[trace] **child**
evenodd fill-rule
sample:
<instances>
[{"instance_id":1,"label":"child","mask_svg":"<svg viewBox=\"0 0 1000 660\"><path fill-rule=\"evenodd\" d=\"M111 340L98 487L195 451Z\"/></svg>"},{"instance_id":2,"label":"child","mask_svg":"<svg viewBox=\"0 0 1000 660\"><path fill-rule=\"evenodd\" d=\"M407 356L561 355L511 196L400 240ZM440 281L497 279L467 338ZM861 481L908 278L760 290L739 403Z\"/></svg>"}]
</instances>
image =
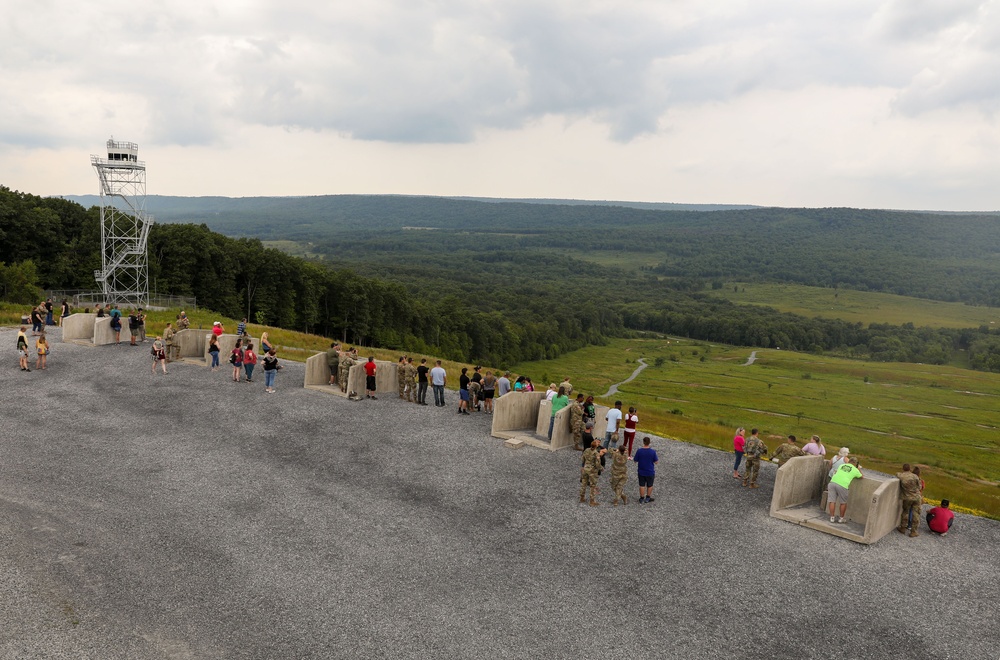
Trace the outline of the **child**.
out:
<instances>
[{"instance_id":1,"label":"child","mask_svg":"<svg viewBox=\"0 0 1000 660\"><path fill-rule=\"evenodd\" d=\"M44 331L39 336L36 341L37 356L36 361L36 369L46 369L47 356L49 352L49 348Z\"/></svg>"},{"instance_id":2,"label":"child","mask_svg":"<svg viewBox=\"0 0 1000 660\"><path fill-rule=\"evenodd\" d=\"M258 360L257 356L254 352L252 343L247 343L243 358L243 363L246 374L246 382L252 382L252 375Z\"/></svg>"},{"instance_id":3,"label":"child","mask_svg":"<svg viewBox=\"0 0 1000 660\"><path fill-rule=\"evenodd\" d=\"M238 338L231 353L230 362L233 367L233 371L232 378L234 382L240 382L240 377L243 365L243 361L244 353Z\"/></svg>"},{"instance_id":4,"label":"child","mask_svg":"<svg viewBox=\"0 0 1000 660\"><path fill-rule=\"evenodd\" d=\"M26 338L26 326L22 326L17 336L17 341L16 343L19 356L19 363L21 370L30 372L28 365L28 346Z\"/></svg>"}]
</instances>

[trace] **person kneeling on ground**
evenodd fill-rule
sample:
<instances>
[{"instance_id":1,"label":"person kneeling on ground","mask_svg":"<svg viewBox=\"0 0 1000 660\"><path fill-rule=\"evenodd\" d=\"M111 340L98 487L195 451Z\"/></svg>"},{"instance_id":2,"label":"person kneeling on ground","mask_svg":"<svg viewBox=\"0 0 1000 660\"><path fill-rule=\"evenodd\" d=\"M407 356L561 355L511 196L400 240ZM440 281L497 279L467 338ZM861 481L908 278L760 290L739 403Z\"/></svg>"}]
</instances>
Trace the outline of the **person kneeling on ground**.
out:
<instances>
[{"instance_id":1,"label":"person kneeling on ground","mask_svg":"<svg viewBox=\"0 0 1000 660\"><path fill-rule=\"evenodd\" d=\"M633 459L636 463L638 467L637 471L638 475L639 491L639 503L650 503L656 500L651 496L655 475L655 466L658 462L657 452L650 447L651 439L647 436L643 438L643 447L637 450Z\"/></svg>"},{"instance_id":2,"label":"person kneeling on ground","mask_svg":"<svg viewBox=\"0 0 1000 660\"><path fill-rule=\"evenodd\" d=\"M949 509L950 503L948 499L942 499L940 507L935 507L928 511L926 518L928 525L931 531L944 537L951 528L954 521L954 513Z\"/></svg>"},{"instance_id":3,"label":"person kneeling on ground","mask_svg":"<svg viewBox=\"0 0 1000 660\"><path fill-rule=\"evenodd\" d=\"M863 476L858 466L858 461L857 457L851 457L849 462L841 465L831 479L828 489L828 498L830 519L831 523L837 522L842 523L846 522L845 516L848 500L849 489L852 481ZM840 514L839 521L835 519L835 505L840 503Z\"/></svg>"}]
</instances>

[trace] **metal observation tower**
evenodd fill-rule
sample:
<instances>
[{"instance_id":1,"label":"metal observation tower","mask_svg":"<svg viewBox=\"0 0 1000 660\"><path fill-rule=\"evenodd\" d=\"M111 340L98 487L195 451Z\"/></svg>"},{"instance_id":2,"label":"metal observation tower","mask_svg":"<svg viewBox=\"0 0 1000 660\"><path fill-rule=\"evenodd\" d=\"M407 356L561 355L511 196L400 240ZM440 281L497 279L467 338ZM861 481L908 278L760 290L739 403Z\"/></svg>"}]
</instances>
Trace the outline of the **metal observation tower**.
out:
<instances>
[{"instance_id":1,"label":"metal observation tower","mask_svg":"<svg viewBox=\"0 0 1000 660\"><path fill-rule=\"evenodd\" d=\"M149 301L147 255L147 238L153 219L145 212L146 190L145 163L138 160L138 144L130 142L117 141L112 138L107 141L107 157L92 155L90 159L100 181L101 214L102 268L95 271L95 279L101 286L106 303L147 307Z\"/></svg>"}]
</instances>

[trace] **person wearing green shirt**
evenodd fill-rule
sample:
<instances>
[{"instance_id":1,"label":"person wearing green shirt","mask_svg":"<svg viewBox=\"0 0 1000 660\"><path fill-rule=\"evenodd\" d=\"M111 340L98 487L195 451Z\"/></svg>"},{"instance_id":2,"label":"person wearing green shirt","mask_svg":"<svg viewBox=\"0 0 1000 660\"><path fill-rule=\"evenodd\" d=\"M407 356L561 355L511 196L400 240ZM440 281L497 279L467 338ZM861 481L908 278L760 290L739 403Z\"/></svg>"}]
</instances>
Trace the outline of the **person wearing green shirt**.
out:
<instances>
[{"instance_id":1,"label":"person wearing green shirt","mask_svg":"<svg viewBox=\"0 0 1000 660\"><path fill-rule=\"evenodd\" d=\"M565 407L569 405L569 400L564 388L560 387L557 392L556 396L551 399L551 411L550 424L548 432L548 439L551 443L554 427L554 422L556 414Z\"/></svg>"},{"instance_id":2,"label":"person wearing green shirt","mask_svg":"<svg viewBox=\"0 0 1000 660\"><path fill-rule=\"evenodd\" d=\"M858 465L857 457L852 457L848 462L840 466L832 476L828 489L828 499L830 519L831 523L837 522L842 523L846 522L845 516L848 499L848 493L852 480L863 477ZM840 503L840 516L838 521L835 517L835 505Z\"/></svg>"}]
</instances>

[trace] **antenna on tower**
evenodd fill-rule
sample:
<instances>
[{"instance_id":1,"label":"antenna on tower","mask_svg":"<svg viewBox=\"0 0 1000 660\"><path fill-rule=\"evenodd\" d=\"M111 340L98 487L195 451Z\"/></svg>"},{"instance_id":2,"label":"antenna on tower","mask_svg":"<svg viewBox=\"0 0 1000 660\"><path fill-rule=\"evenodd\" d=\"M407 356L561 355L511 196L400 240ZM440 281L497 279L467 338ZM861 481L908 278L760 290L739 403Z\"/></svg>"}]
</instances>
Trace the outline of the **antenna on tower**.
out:
<instances>
[{"instance_id":1,"label":"antenna on tower","mask_svg":"<svg viewBox=\"0 0 1000 660\"><path fill-rule=\"evenodd\" d=\"M95 279L101 285L105 301L110 303L148 307L149 298L148 289L147 238L154 219L145 212L146 187L144 162L138 160L138 144L130 142L117 141L112 138L107 141L107 157L92 155L91 162L97 173L100 182L101 214L102 268L94 272Z\"/></svg>"}]
</instances>

